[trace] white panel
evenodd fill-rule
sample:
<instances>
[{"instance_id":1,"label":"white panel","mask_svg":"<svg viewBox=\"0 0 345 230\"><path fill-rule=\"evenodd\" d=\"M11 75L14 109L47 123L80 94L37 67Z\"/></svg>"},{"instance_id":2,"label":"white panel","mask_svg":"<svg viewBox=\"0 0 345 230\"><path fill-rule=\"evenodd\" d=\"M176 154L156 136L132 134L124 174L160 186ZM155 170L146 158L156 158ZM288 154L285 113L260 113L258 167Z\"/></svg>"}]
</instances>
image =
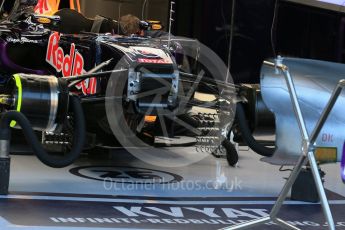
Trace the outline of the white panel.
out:
<instances>
[{"instance_id":1,"label":"white panel","mask_svg":"<svg viewBox=\"0 0 345 230\"><path fill-rule=\"evenodd\" d=\"M305 5L309 5L315 7L322 8L324 9L337 11L341 12L345 12L345 0L285 0L288 1L298 3Z\"/></svg>"}]
</instances>

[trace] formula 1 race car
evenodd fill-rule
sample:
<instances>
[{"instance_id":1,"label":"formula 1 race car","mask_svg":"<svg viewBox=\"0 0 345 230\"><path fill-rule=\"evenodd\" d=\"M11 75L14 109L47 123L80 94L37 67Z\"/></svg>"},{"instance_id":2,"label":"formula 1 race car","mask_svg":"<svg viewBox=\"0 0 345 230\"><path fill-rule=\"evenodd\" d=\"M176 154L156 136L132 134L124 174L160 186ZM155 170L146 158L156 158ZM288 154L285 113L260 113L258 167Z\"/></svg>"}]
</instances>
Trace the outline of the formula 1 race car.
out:
<instances>
[{"instance_id":1,"label":"formula 1 race car","mask_svg":"<svg viewBox=\"0 0 345 230\"><path fill-rule=\"evenodd\" d=\"M191 144L205 143L198 149L202 152L208 151L220 155L214 151L223 141L218 136L225 137L231 122L229 118L220 120L220 111L228 111L226 117L231 113L231 109L222 109L230 106L230 98L219 97L221 91L217 88L217 84L235 87L220 80L227 74L226 68L217 70L221 73L217 81L208 76L199 79L197 73L201 71L207 75L212 75L207 68L196 61L186 57L182 42L172 39L122 35L121 28L116 21L106 18L94 20L86 18L75 10L63 9L50 16L33 14L30 7L35 5L36 1L16 0L10 12L6 13L0 24L0 91L1 113L14 110L25 114L45 148L54 152L65 152L71 149L75 139L80 133L76 132L74 114L69 108L69 94L77 95L81 102L85 116L87 140L83 150L98 147L112 148L117 146L138 147L137 141L127 141L137 139L150 146L154 146L156 135L172 137L183 134L195 137ZM224 140L225 150L233 153L235 157L227 159L231 165L236 164L238 159L236 151L230 141ZM212 94L214 99L204 102L194 97L197 91ZM196 106L213 109L214 113L201 112L192 115L191 109ZM133 133L127 135L115 135L121 130L110 123L120 124ZM150 24L141 21L141 27L146 30ZM195 81L205 83L204 87L196 86ZM110 110L118 108L111 113L106 110L110 102ZM13 121L11 127L19 128L18 124ZM213 136L207 139L197 137L206 135ZM198 43L193 40L188 40L187 43ZM127 143L119 141L123 136ZM217 122L216 133L212 133ZM232 98L235 92L231 92ZM221 128L218 123L222 123Z\"/></svg>"},{"instance_id":2,"label":"formula 1 race car","mask_svg":"<svg viewBox=\"0 0 345 230\"><path fill-rule=\"evenodd\" d=\"M12 144L20 141L19 134L23 133L39 159L45 164L52 167L64 167L70 165L84 152L99 147L106 149L119 147L143 149L140 153L146 159L150 152L159 160L150 162L161 166L165 162L171 163L175 158L180 159L177 166L193 163L203 158L192 158L199 154L210 153L217 157L227 157L229 165L236 165L238 158L236 143L246 145L259 154L266 157L264 161L274 164L293 164L299 154L298 130L282 120L288 120L293 117L293 113L280 105L288 99L282 80L277 80L277 69L264 66L262 70L261 85L233 85L229 79L228 69L214 52L204 52L206 48L194 40L168 37L124 36L118 22L107 18L88 19L76 11L69 9L63 9L50 16L34 14L32 9L38 1L32 0L16 0L10 11L2 14L0 25L0 137L0 173L0 194L6 194L8 189L10 127L23 130L17 132ZM306 92L313 87L327 88L339 79L344 67L329 63L313 61L283 59L295 69L297 87ZM319 139L319 163L340 161L344 136L327 130ZM308 126L314 122L316 109L320 110L311 97L312 93L299 95L311 109L306 119ZM161 149L176 147L195 147L195 151L185 158ZM253 136L253 131L263 131L262 127L270 134L276 134L275 141L257 141ZM335 80L314 77L334 69ZM305 76L313 76L316 86L305 80ZM330 129L341 119L336 116L330 123ZM142 23L143 30L149 28L148 23ZM289 136L285 130L290 129Z\"/></svg>"}]
</instances>

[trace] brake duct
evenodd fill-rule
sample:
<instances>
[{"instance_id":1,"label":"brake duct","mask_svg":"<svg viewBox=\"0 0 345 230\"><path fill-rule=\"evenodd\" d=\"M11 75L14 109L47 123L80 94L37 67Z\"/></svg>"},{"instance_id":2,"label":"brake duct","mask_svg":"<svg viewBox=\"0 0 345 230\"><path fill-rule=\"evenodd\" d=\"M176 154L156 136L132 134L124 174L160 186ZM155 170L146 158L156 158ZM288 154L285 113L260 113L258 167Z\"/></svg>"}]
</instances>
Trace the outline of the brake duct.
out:
<instances>
[{"instance_id":1,"label":"brake duct","mask_svg":"<svg viewBox=\"0 0 345 230\"><path fill-rule=\"evenodd\" d=\"M8 81L6 88L10 91L0 96L0 104L5 104L4 111L13 110L23 113L28 119L34 129L40 131L53 132L57 129L59 125L63 123L66 117L69 101L69 92L66 81L61 80L53 76L44 76L21 74L16 74ZM16 121L12 121L10 125L13 128L19 128Z\"/></svg>"},{"instance_id":2,"label":"brake duct","mask_svg":"<svg viewBox=\"0 0 345 230\"><path fill-rule=\"evenodd\" d=\"M9 80L9 91L0 96L0 102L3 112L0 122L0 194L7 194L8 190L10 169L10 159L9 155L11 135L11 128L21 128L27 141L40 161L46 165L55 168L60 168L65 167L73 163L80 155L83 149L85 141L85 133L86 131L83 110L78 98L73 96L69 96L67 82L65 79L59 79L53 76L43 76L18 74ZM34 130L43 131L54 131L65 122L69 105L74 115L75 134L71 151L67 154L63 156L57 156L47 153L42 146L35 133Z\"/></svg>"}]
</instances>

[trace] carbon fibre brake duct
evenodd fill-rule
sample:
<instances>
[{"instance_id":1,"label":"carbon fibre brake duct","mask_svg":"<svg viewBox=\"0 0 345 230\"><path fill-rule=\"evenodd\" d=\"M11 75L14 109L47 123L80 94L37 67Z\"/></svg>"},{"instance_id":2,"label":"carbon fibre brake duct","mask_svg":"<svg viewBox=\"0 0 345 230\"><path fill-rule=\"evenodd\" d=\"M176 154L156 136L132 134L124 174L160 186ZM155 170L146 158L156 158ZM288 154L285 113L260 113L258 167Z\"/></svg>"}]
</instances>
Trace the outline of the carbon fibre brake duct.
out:
<instances>
[{"instance_id":1,"label":"carbon fibre brake duct","mask_svg":"<svg viewBox=\"0 0 345 230\"><path fill-rule=\"evenodd\" d=\"M78 158L84 147L86 131L84 113L78 98L74 96L70 96L68 83L83 80L92 77L104 77L123 70L100 73L93 73L67 78L57 78L54 76L44 76L24 74L16 74L9 80L0 97L0 109L1 113L0 128L0 195L8 194L10 167L10 157L9 157L11 133L11 128L21 128L28 142L41 162L48 166L56 168L66 167L71 164ZM34 130L53 132L65 124L70 105L74 116L75 132L71 151L63 156L57 156L47 153L37 138ZM112 61L109 60L94 68L92 72L97 72Z\"/></svg>"},{"instance_id":2,"label":"carbon fibre brake duct","mask_svg":"<svg viewBox=\"0 0 345 230\"><path fill-rule=\"evenodd\" d=\"M83 149L85 141L85 131L86 133L84 114L78 98L71 97L71 102L75 116L75 136L73 142L73 146L70 152L64 156L59 157L50 154L45 151L37 137L29 121L24 114L17 111L8 111L3 114L0 123L0 194L4 195L8 194L10 167L10 159L9 155L11 135L11 124L16 123L16 126L20 126L25 135L27 141L31 146L34 152L41 162L48 166L56 168L66 167L74 162L79 156Z\"/></svg>"}]
</instances>

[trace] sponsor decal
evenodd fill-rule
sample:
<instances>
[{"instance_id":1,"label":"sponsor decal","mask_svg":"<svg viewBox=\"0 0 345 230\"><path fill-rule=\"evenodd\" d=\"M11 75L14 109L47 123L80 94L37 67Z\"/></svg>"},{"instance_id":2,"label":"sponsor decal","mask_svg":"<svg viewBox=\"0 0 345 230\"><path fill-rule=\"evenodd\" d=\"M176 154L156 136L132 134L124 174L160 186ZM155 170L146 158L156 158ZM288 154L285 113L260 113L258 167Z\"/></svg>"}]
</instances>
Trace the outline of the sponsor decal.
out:
<instances>
[{"instance_id":1,"label":"sponsor decal","mask_svg":"<svg viewBox=\"0 0 345 230\"><path fill-rule=\"evenodd\" d=\"M59 45L60 37L60 33L53 33L49 39L47 51L46 56L46 60L58 73L62 73L62 77L77 76L86 73L84 69L84 59L82 55L78 51L75 47L74 43L71 44L69 53L65 54L63 49ZM97 85L97 78L90 78L76 85L77 89L82 90L84 95L95 94Z\"/></svg>"},{"instance_id":2,"label":"sponsor decal","mask_svg":"<svg viewBox=\"0 0 345 230\"><path fill-rule=\"evenodd\" d=\"M17 38L8 37L7 39L6 37L6 41L10 43L21 43L19 44L30 43L37 44L41 41L37 40L32 40L25 37Z\"/></svg>"},{"instance_id":3,"label":"sponsor decal","mask_svg":"<svg viewBox=\"0 0 345 230\"><path fill-rule=\"evenodd\" d=\"M330 133L323 133L322 136L322 142L329 143L333 143L334 141L334 135Z\"/></svg>"},{"instance_id":4,"label":"sponsor decal","mask_svg":"<svg viewBox=\"0 0 345 230\"><path fill-rule=\"evenodd\" d=\"M230 225L245 222L249 220L268 216L269 210L265 209L236 208L192 207L179 207L175 206L167 207L153 206L146 206L148 207L136 206L113 206L113 213L114 217L107 218L77 217L50 217L49 219L54 223L72 223L76 224L80 223L99 224L147 224L162 225L160 224L181 225Z\"/></svg>"},{"instance_id":5,"label":"sponsor decal","mask_svg":"<svg viewBox=\"0 0 345 230\"><path fill-rule=\"evenodd\" d=\"M36 20L40 23L45 24L50 24L51 23L51 19L42 17L43 18L39 18Z\"/></svg>"},{"instance_id":6,"label":"sponsor decal","mask_svg":"<svg viewBox=\"0 0 345 230\"><path fill-rule=\"evenodd\" d=\"M201 225L203 228L201 229L217 229L216 225L217 226L225 226L229 227L233 225L245 223L250 220L240 219L233 220L229 219L206 219L208 218L201 219L187 218L189 219L171 218L147 218L143 219L131 218L105 218L101 217L95 218L90 217L86 218L76 217L66 217L62 218L56 217L50 217L50 221L56 224L72 224L76 225L80 224L99 225L110 225L110 226L118 224L141 224L137 226L145 227L147 225L161 225L165 227L168 225L172 226L173 225L188 226L189 229L200 229ZM323 223L307 220L301 221L286 221L291 225L297 227L308 227L308 229L323 229L329 225L327 223ZM273 222L269 222L261 226L256 227L255 229L268 229L267 225L268 226L278 226L278 224ZM345 222L337 222L335 227L345 227Z\"/></svg>"},{"instance_id":7,"label":"sponsor decal","mask_svg":"<svg viewBox=\"0 0 345 230\"><path fill-rule=\"evenodd\" d=\"M161 64L171 64L171 62L163 59L153 59L143 58L139 58L138 61L140 63L146 63Z\"/></svg>"},{"instance_id":8,"label":"sponsor decal","mask_svg":"<svg viewBox=\"0 0 345 230\"><path fill-rule=\"evenodd\" d=\"M315 150L315 156L318 162L321 163L332 163L337 162L337 148L335 147L316 147Z\"/></svg>"},{"instance_id":9,"label":"sponsor decal","mask_svg":"<svg viewBox=\"0 0 345 230\"><path fill-rule=\"evenodd\" d=\"M152 24L152 30L159 30L163 29L163 26L159 24Z\"/></svg>"},{"instance_id":10,"label":"sponsor decal","mask_svg":"<svg viewBox=\"0 0 345 230\"><path fill-rule=\"evenodd\" d=\"M243 223L260 218L267 217L270 211L267 207L235 207L199 206L164 206L154 205L146 206L134 205L130 206L120 205L118 206L113 206L113 211L107 216L98 216L94 217L90 216L53 216L49 217L50 222L57 225L66 224L70 226L76 226L85 225L90 226L94 225L109 226L113 226L119 224L123 226L134 226L147 228L150 226L164 226L179 227L184 226L193 229L218 229L223 226L229 226ZM304 227L310 229L325 229L328 224L314 217L310 218L298 218L290 213L288 223L296 227ZM273 221L257 227L256 229L267 229L267 226L278 226ZM337 228L341 227L345 227L345 222L339 221L335 223Z\"/></svg>"},{"instance_id":11,"label":"sponsor decal","mask_svg":"<svg viewBox=\"0 0 345 230\"><path fill-rule=\"evenodd\" d=\"M158 52L153 52L153 51L157 51L155 50L152 51L152 49L153 48L141 47L132 47L133 49L136 53L137 54L143 56L147 58L159 58L161 57L157 54L156 53ZM151 51L148 50L151 49Z\"/></svg>"},{"instance_id":12,"label":"sponsor decal","mask_svg":"<svg viewBox=\"0 0 345 230\"><path fill-rule=\"evenodd\" d=\"M137 61L140 63L145 63L164 64L172 64L172 60L167 53L160 49L148 47L138 47L132 46L134 47L130 47L133 51L134 53L137 57Z\"/></svg>"},{"instance_id":13,"label":"sponsor decal","mask_svg":"<svg viewBox=\"0 0 345 230\"><path fill-rule=\"evenodd\" d=\"M5 217L10 224L1 225L3 223L0 218L0 227L14 225L31 226L54 226L69 229L73 227L85 228L89 227L126 228L154 229L161 228L206 230L211 229L219 229L223 227L241 223L268 216L275 201L262 197L237 199L208 197L199 198L181 197L168 198L164 197L122 197L117 195L104 197L97 195L84 195L79 197L75 194L61 198L55 194L51 196L42 193L42 199L31 195L24 195L20 197L13 195L9 198L3 198L0 211L0 216ZM319 205L295 201L288 201L280 214L280 218L287 219L288 224L305 229L326 229L328 225L324 220L322 209ZM342 196L338 199L329 201L334 212L334 218L337 229L345 229L345 224L343 217L345 201ZM271 222L254 229L268 229L277 225ZM23 218L27 210L31 210L29 218ZM23 202L28 198L30 202ZM93 207L90 213L90 206Z\"/></svg>"},{"instance_id":14,"label":"sponsor decal","mask_svg":"<svg viewBox=\"0 0 345 230\"><path fill-rule=\"evenodd\" d=\"M169 55L168 53L161 49L149 47L132 46L126 47L111 43L107 44L110 45L122 51L131 61L136 62L142 63L163 64L173 64L173 60L172 59Z\"/></svg>"},{"instance_id":15,"label":"sponsor decal","mask_svg":"<svg viewBox=\"0 0 345 230\"><path fill-rule=\"evenodd\" d=\"M175 183L180 181L183 179L181 176L168 172L157 170L142 168L121 167L111 166L86 166L82 167L73 168L69 171L74 175L84 178L106 182L117 183L143 184L162 184Z\"/></svg>"}]
</instances>

